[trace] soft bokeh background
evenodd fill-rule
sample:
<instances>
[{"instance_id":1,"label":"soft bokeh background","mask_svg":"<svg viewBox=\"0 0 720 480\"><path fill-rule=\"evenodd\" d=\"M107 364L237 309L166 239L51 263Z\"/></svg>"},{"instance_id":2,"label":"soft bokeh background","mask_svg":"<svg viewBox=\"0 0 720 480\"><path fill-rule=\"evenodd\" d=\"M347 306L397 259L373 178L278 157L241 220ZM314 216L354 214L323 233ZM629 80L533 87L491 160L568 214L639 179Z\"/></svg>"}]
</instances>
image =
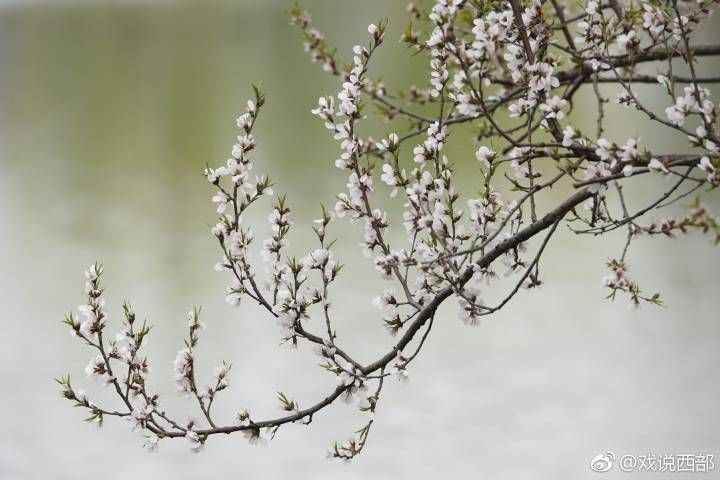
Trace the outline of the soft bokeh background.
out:
<instances>
[{"instance_id":1,"label":"soft bokeh background","mask_svg":"<svg viewBox=\"0 0 720 480\"><path fill-rule=\"evenodd\" d=\"M218 253L208 228L214 221L210 188L199 173L206 163L221 164L234 138L234 119L250 93L250 82L262 82L269 100L258 127L258 170L270 173L290 198L298 227L290 241L298 255L312 244L308 221L344 187L343 174L330 168L338 148L309 112L319 95L337 91L337 83L308 61L295 30L287 24L288 1L109 2L23 1L0 1L0 296L3 318L0 339L0 424L0 478L5 479L336 478L590 478L589 460L598 453L720 453L719 320L717 312L720 256L707 238L692 234L681 241L641 240L631 250L632 272L648 290L663 292L667 307L630 310L623 301L607 302L600 284L606 260L619 252L623 237L578 238L564 230L547 252L545 285L540 291L524 292L504 310L474 330L460 324L452 307L444 308L406 386L391 382L386 388L366 452L347 468L324 460L324 448L360 427L365 417L349 406L337 405L317 415L311 427L288 426L266 447L252 447L239 436L212 438L205 453L191 456L184 441L163 442L159 453L150 456L141 449L142 438L112 418L100 432L81 421L84 416L59 397L52 378L69 372L95 399L108 396L81 373L91 353L69 336L59 320L82 301L82 269L97 259L104 261L109 309L115 321L125 297L155 325L148 351L155 367L153 385L176 412L197 414L189 401L175 398L170 365L185 333L186 311L200 304L208 327L199 349L204 373L222 358L233 362L232 387L218 399L218 412L229 419L233 410L247 406L257 418L278 414L273 395L280 388L307 406L333 386L306 346L295 352L278 345L278 327L252 305L233 310L222 301L226 277L211 270ZM319 26L343 53L366 36L366 24L385 16L391 20L388 42L373 67L391 86L423 85L424 58L409 59L396 40L405 26L404 1L305 1ZM367 362L392 344L369 301L384 287L360 254L358 229L338 223L339 255L348 266L335 294L340 342ZM634 134L666 151L682 150L684 141L638 122L639 117L612 109L611 136L620 141ZM473 172L472 143L460 135L449 151L461 171ZM590 129L592 102L578 105ZM247 222L265 225L264 212L257 211ZM703 41L719 40L712 26L703 32ZM643 183L654 192L667 185L661 180ZM474 177L466 174L462 183L472 190ZM394 127L381 125L373 131L388 133ZM704 68L717 74L717 62Z\"/></svg>"}]
</instances>

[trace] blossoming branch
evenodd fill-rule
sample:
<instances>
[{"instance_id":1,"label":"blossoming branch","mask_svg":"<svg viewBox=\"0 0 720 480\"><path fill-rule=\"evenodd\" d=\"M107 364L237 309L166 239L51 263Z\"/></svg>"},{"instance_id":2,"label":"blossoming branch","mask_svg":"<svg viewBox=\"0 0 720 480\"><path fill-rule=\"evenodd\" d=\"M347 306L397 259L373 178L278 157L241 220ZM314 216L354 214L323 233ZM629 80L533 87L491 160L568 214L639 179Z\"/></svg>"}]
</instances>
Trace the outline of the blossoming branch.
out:
<instances>
[{"instance_id":1,"label":"blossoming branch","mask_svg":"<svg viewBox=\"0 0 720 480\"><path fill-rule=\"evenodd\" d=\"M150 364L142 349L150 327L138 324L132 306L125 304L118 334L106 333L111 325L105 306L101 264L93 264L86 272L85 303L65 320L72 334L94 351L85 373L117 394L118 407L100 406L66 377L58 379L64 396L89 413L88 421L100 424L108 417L121 417L146 436L145 447L154 451L161 441L183 437L193 451L200 451L215 434L242 433L251 443L263 443L287 423L310 424L316 414L341 399L355 404L367 417L351 439L331 445L328 456L347 461L365 449L383 388L391 378L405 381L436 320L443 321L438 308L449 300L457 303L460 320L471 326L507 305L521 290L540 286L543 253L562 223L578 234L600 235L619 230L626 232L624 248L609 262L604 284L611 298L625 294L632 304L661 303L660 295L646 293L628 273L630 244L639 237L676 236L696 229L720 241L719 223L700 199L720 185L717 107L706 86L720 77L700 75L703 57L720 56L720 45L694 44L695 32L717 6L716 0L684 2L593 0L580 4L559 0L436 0L428 12L411 2L406 9L412 21L401 40L429 61L424 85L391 92L370 73L373 55L386 39L386 22L369 25L367 40L351 49L347 65L298 5L292 11L292 23L302 31L306 52L342 85L337 93L319 99L313 111L339 145L336 165L348 178L332 209L323 209L313 227L318 247L297 258L288 253L288 238L294 226L290 200L273 192L270 177L253 175L254 127L266 100L259 88L237 121L239 134L226 163L203 172L215 192L212 199L220 219L211 230L221 252L216 268L230 279L225 295L229 305L255 301L277 322L281 339L299 347L313 347L336 387L302 403L280 392L277 399L284 413L276 418L258 418L241 406L233 419L218 420L211 409L217 396L229 388L230 363L219 363L206 385L195 368L198 342L205 327L197 308L188 312L188 335L173 364L176 389L195 401L197 421L167 413L158 394L147 387ZM398 340L369 363L362 363L343 346L333 323L332 289L342 271L327 230L342 218L364 225L363 250L388 285L372 302L378 309L378 321ZM687 139L685 152L663 152L637 138L607 138L603 84L615 86L617 105L640 113L650 125ZM465 124L476 126L477 195L462 194L456 184L453 163L444 153L454 127ZM409 125L406 130L375 140L363 134L370 106L378 110L375 118ZM244 211L269 203L270 238L256 240L252 227L243 223ZM641 206L628 196L641 176L665 177L667 185ZM582 132L573 111L580 91L594 96L594 130ZM655 98L663 98L666 108L657 112L638 94L638 85L653 86ZM691 206L680 218L655 216L660 210L685 199ZM386 195L403 204L402 218L393 218L377 204ZM553 203L543 193L562 184L573 193ZM391 227L405 230L407 241L396 245L389 242ZM486 298L486 284L507 286L501 298ZM258 250L265 268L258 271L250 256Z\"/></svg>"}]
</instances>

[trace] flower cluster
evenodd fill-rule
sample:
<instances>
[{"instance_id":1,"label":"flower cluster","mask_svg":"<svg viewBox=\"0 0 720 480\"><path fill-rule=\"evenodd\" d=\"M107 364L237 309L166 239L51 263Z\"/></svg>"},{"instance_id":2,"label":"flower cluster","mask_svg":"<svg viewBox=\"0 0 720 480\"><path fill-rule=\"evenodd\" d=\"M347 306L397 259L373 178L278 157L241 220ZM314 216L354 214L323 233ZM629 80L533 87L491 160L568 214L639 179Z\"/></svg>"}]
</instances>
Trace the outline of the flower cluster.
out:
<instances>
[{"instance_id":1,"label":"flower cluster","mask_svg":"<svg viewBox=\"0 0 720 480\"><path fill-rule=\"evenodd\" d=\"M79 333L90 338L95 338L105 328L106 316L104 309L105 302L102 296L103 290L100 285L100 279L103 270L101 265L96 263L90 266L85 272L85 291L87 295L87 303L79 306L78 311L81 319L77 325L77 328L73 328L73 334Z\"/></svg>"},{"instance_id":2,"label":"flower cluster","mask_svg":"<svg viewBox=\"0 0 720 480\"><path fill-rule=\"evenodd\" d=\"M643 296L637 283L632 280L628 274L627 270L627 266L622 260L611 259L607 265L610 273L602 279L603 285L611 290L609 297L614 299L618 291L628 293L633 306L639 306L641 301L646 301L657 305L661 304L660 295L656 293L649 297Z\"/></svg>"}]
</instances>

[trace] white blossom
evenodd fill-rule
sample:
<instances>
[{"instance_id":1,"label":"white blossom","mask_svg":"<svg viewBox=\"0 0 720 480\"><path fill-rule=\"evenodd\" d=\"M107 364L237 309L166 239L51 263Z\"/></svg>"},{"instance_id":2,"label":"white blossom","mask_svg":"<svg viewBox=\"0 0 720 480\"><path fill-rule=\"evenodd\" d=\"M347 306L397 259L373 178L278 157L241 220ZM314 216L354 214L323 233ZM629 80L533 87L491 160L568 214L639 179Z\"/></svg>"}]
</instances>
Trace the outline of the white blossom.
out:
<instances>
[{"instance_id":1,"label":"white blossom","mask_svg":"<svg viewBox=\"0 0 720 480\"><path fill-rule=\"evenodd\" d=\"M648 168L652 171L660 172L665 174L669 174L670 172L666 165L662 162L656 158L652 158L649 162L648 164Z\"/></svg>"},{"instance_id":2,"label":"white blossom","mask_svg":"<svg viewBox=\"0 0 720 480\"><path fill-rule=\"evenodd\" d=\"M204 443L198 434L191 430L187 430L185 437L187 439L190 448L193 453L197 453L201 451L204 447Z\"/></svg>"},{"instance_id":3,"label":"white blossom","mask_svg":"<svg viewBox=\"0 0 720 480\"><path fill-rule=\"evenodd\" d=\"M184 349L179 350L173 363L175 375L175 382L178 391L186 393L190 392L192 388L191 380L193 361L193 356L191 351L188 347Z\"/></svg>"},{"instance_id":4,"label":"white blossom","mask_svg":"<svg viewBox=\"0 0 720 480\"><path fill-rule=\"evenodd\" d=\"M104 386L108 386L114 383L115 377L111 375L107 367L105 360L102 355L97 355L91 359L85 369L86 375L94 379Z\"/></svg>"},{"instance_id":5,"label":"white blossom","mask_svg":"<svg viewBox=\"0 0 720 480\"><path fill-rule=\"evenodd\" d=\"M486 167L490 168L492 162L495 157L496 152L492 150L486 146L481 146L475 153L477 159L485 164Z\"/></svg>"},{"instance_id":6,"label":"white blossom","mask_svg":"<svg viewBox=\"0 0 720 480\"><path fill-rule=\"evenodd\" d=\"M156 452L158 449L158 447L160 439L156 434L152 433L146 439L143 445L144 448L149 452Z\"/></svg>"},{"instance_id":7,"label":"white blossom","mask_svg":"<svg viewBox=\"0 0 720 480\"><path fill-rule=\"evenodd\" d=\"M609 182L601 181L612 174L607 165L603 160L598 162L595 162L588 165L585 171L584 181L596 181L587 186L589 192L604 195Z\"/></svg>"}]
</instances>

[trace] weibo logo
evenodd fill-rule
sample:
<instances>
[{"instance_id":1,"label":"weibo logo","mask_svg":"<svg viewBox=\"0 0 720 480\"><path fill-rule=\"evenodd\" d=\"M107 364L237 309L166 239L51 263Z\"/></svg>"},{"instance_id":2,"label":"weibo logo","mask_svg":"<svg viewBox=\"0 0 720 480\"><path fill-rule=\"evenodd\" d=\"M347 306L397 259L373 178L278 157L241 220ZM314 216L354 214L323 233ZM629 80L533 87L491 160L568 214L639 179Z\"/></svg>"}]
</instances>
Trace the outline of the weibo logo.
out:
<instances>
[{"instance_id":1,"label":"weibo logo","mask_svg":"<svg viewBox=\"0 0 720 480\"><path fill-rule=\"evenodd\" d=\"M601 473L607 472L612 469L614 462L616 458L614 453L609 451L604 453L599 454L592 458L590 465L591 469L596 472Z\"/></svg>"}]
</instances>

